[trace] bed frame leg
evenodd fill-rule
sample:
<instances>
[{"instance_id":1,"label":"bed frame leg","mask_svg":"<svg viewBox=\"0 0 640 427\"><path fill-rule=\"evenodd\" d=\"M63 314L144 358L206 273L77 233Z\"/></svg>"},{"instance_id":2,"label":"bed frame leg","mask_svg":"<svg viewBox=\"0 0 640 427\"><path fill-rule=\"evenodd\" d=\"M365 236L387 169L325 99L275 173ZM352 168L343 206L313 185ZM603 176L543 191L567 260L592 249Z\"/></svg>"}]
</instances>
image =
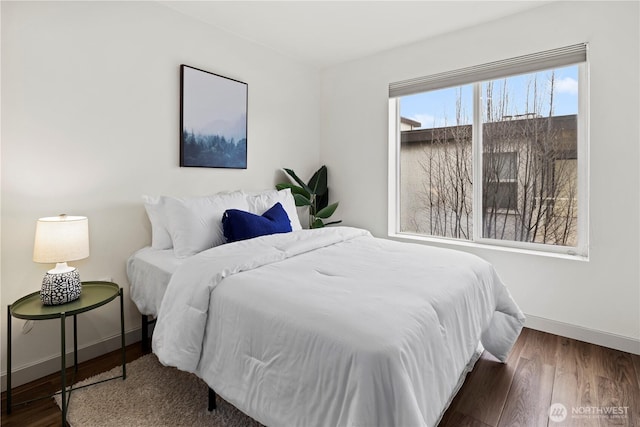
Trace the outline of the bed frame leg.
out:
<instances>
[{"instance_id":1,"label":"bed frame leg","mask_svg":"<svg viewBox=\"0 0 640 427\"><path fill-rule=\"evenodd\" d=\"M150 317L150 315L141 315L142 322L142 342L141 340L142 350L146 353L151 350L150 341L150 325L155 324L157 320L157 318Z\"/></svg>"},{"instance_id":2,"label":"bed frame leg","mask_svg":"<svg viewBox=\"0 0 640 427\"><path fill-rule=\"evenodd\" d=\"M216 394L214 390L210 387L208 389L208 411L212 411L212 410L216 409Z\"/></svg>"},{"instance_id":3,"label":"bed frame leg","mask_svg":"<svg viewBox=\"0 0 640 427\"><path fill-rule=\"evenodd\" d=\"M149 351L149 327L148 316L143 314L142 317L142 349L145 353Z\"/></svg>"}]
</instances>

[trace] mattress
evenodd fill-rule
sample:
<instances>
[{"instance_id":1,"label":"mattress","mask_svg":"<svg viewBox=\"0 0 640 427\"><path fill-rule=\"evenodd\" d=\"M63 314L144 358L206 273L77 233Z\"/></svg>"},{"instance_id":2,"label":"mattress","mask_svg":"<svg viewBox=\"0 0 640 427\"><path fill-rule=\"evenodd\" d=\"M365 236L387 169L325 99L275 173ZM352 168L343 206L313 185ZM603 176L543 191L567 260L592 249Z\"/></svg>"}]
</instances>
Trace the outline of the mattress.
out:
<instances>
[{"instance_id":1,"label":"mattress","mask_svg":"<svg viewBox=\"0 0 640 427\"><path fill-rule=\"evenodd\" d=\"M197 374L222 397L258 421L270 426L304 425L327 426L390 425L435 426L477 355L478 342L503 362L524 324L524 317L490 264L468 253L373 238L367 231L342 226L256 238L217 247L193 256L174 272L162 301L152 346L161 363Z\"/></svg>"},{"instance_id":2,"label":"mattress","mask_svg":"<svg viewBox=\"0 0 640 427\"><path fill-rule=\"evenodd\" d=\"M187 259L182 259L176 258L172 249L160 250L149 247L145 247L134 253L127 261L127 274L130 285L130 295L141 314L156 317L160 308L161 302L171 278L174 273Z\"/></svg>"}]
</instances>

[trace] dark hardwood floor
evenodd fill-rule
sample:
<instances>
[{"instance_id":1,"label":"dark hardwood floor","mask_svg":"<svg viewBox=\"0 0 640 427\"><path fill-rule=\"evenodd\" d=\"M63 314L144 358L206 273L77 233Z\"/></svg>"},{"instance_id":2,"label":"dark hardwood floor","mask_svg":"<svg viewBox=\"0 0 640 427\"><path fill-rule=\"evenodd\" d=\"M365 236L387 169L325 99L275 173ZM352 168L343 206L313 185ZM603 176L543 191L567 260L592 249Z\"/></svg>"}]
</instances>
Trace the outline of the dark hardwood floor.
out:
<instances>
[{"instance_id":1,"label":"dark hardwood floor","mask_svg":"<svg viewBox=\"0 0 640 427\"><path fill-rule=\"evenodd\" d=\"M450 406L439 427L457 427L468 426L481 427L524 426L528 427L545 426L640 426L640 356L529 329L524 329L512 351L506 364L502 364L485 352L467 378L462 388ZM549 407L555 404L561 404L560 411L555 413L559 418L549 418Z\"/></svg>"},{"instance_id":2,"label":"dark hardwood floor","mask_svg":"<svg viewBox=\"0 0 640 427\"><path fill-rule=\"evenodd\" d=\"M598 346L525 328L509 357L507 364L502 364L485 352L470 374L439 425L443 427L562 426L640 426L640 356ZM45 399L14 407L11 415L6 415L6 393L2 393L2 426L60 426L61 412L52 399ZM54 374L14 389L13 401L21 401L59 390L59 374ZM120 365L120 352L116 351L81 364L76 377L78 381ZM132 361L144 354L138 344L127 346L127 360ZM560 411L549 417L549 407L553 404L561 404Z\"/></svg>"}]
</instances>

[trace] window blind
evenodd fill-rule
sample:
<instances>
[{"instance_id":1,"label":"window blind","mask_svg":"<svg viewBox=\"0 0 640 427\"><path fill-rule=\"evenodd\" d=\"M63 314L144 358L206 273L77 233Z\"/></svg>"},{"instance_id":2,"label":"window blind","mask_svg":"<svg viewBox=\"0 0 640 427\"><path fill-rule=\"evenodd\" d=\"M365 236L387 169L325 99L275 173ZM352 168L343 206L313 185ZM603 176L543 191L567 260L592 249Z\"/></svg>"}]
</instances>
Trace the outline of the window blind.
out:
<instances>
[{"instance_id":1,"label":"window blind","mask_svg":"<svg viewBox=\"0 0 640 427\"><path fill-rule=\"evenodd\" d=\"M484 64L402 81L389 84L389 97L393 98L412 94L488 80L571 65L587 61L587 44L583 43L573 45L488 63Z\"/></svg>"}]
</instances>

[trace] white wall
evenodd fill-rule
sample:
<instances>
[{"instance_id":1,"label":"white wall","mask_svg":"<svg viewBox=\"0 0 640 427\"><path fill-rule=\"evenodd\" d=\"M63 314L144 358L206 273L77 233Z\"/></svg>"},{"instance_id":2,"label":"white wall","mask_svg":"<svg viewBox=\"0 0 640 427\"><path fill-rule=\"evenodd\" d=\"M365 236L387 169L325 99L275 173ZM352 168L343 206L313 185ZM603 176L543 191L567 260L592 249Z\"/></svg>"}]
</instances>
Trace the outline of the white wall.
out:
<instances>
[{"instance_id":1,"label":"white wall","mask_svg":"<svg viewBox=\"0 0 640 427\"><path fill-rule=\"evenodd\" d=\"M2 370L6 372L6 306L25 294L39 290L42 277L51 266L31 262L36 218L64 213L89 216L91 257L71 264L79 267L83 281L111 277L125 289L126 330L140 328L139 314L129 298L124 264L131 253L150 242L150 227L141 200L141 194L202 195L222 190L272 188L282 167L292 167L306 177L319 166L319 73L276 53L208 26L154 2L1 2L2 10L2 106L1 178L2 190L2 259L1 282L2 312ZM179 168L179 66L183 63L248 83L248 169L242 170ZM29 335L21 335L23 320L13 319L13 368L18 369L59 356L59 322L53 321L37 322ZM81 348L119 334L118 303L112 303L79 317L79 339Z\"/></svg>"},{"instance_id":2,"label":"white wall","mask_svg":"<svg viewBox=\"0 0 640 427\"><path fill-rule=\"evenodd\" d=\"M352 225L363 226L379 236L387 236L388 83L583 42L589 42L591 111L590 120L590 258L587 262L472 248L460 248L477 254L493 263L525 313L531 316L532 323L552 325L575 331L585 331L586 340L595 332L629 344L629 351L640 352L640 252L639 207L640 197L639 174L639 48L639 4L635 2L562 2L542 6L524 13L435 38L325 70L322 77L322 132L321 161L328 165L332 198L341 202L337 216Z\"/></svg>"},{"instance_id":3,"label":"white wall","mask_svg":"<svg viewBox=\"0 0 640 427\"><path fill-rule=\"evenodd\" d=\"M524 311L531 316L635 340L640 339L640 255L639 110L638 3L570 2L547 5L525 13L454 33L319 72L263 48L214 29L153 2L1 2L1 183L2 187L1 304L3 374L6 366L6 305L39 288L42 276L49 267L31 262L36 218L66 212L90 217L91 258L75 263L85 280L111 277L124 287L127 331L140 327L137 310L129 298L124 264L129 254L150 241L150 228L139 197L143 194L206 194L221 190L267 188L280 179L278 169L288 165L308 177L320 163L328 164L332 199L342 202L334 217L386 237L387 217L387 84L391 82L585 41L590 42L591 94L591 247L589 263L479 249L467 249L493 262ZM179 69L181 62L249 83L248 170L178 168ZM29 335L21 335L24 322L14 319L14 369L20 369L59 356L59 324L54 321L37 322ZM117 303L80 316L80 348L118 335Z\"/></svg>"}]
</instances>

